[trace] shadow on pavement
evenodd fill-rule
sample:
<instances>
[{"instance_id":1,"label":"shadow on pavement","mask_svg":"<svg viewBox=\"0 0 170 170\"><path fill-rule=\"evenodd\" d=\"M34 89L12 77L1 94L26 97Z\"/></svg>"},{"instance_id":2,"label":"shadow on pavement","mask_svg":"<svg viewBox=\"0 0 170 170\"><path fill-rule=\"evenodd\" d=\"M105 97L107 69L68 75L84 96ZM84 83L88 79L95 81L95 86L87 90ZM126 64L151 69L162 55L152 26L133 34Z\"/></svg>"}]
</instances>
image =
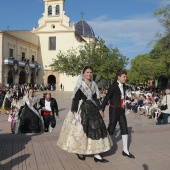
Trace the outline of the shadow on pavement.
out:
<instances>
[{"instance_id":1,"label":"shadow on pavement","mask_svg":"<svg viewBox=\"0 0 170 170\"><path fill-rule=\"evenodd\" d=\"M130 147L132 140L132 135L131 135L134 131L133 132L132 127L128 127L128 147L130 151Z\"/></svg>"},{"instance_id":2,"label":"shadow on pavement","mask_svg":"<svg viewBox=\"0 0 170 170\"><path fill-rule=\"evenodd\" d=\"M144 164L143 165L144 170L149 170L148 165Z\"/></svg>"},{"instance_id":3,"label":"shadow on pavement","mask_svg":"<svg viewBox=\"0 0 170 170\"><path fill-rule=\"evenodd\" d=\"M42 134L43 133L29 134L15 134L17 135L12 134L8 133L10 134L0 134L0 168L6 170L11 168L17 165L18 163L18 165L27 159L30 155L31 154L25 154L25 152L24 150L29 141L31 141L32 137L37 136Z\"/></svg>"},{"instance_id":4,"label":"shadow on pavement","mask_svg":"<svg viewBox=\"0 0 170 170\"><path fill-rule=\"evenodd\" d=\"M20 156L11 160L4 164L0 165L0 168L4 170L10 170L13 168L11 167L15 167L17 164L19 166L20 163L24 161L28 158L29 158L30 154L27 154Z\"/></svg>"},{"instance_id":5,"label":"shadow on pavement","mask_svg":"<svg viewBox=\"0 0 170 170\"><path fill-rule=\"evenodd\" d=\"M59 112L67 109L65 108L61 108L60 107Z\"/></svg>"}]
</instances>

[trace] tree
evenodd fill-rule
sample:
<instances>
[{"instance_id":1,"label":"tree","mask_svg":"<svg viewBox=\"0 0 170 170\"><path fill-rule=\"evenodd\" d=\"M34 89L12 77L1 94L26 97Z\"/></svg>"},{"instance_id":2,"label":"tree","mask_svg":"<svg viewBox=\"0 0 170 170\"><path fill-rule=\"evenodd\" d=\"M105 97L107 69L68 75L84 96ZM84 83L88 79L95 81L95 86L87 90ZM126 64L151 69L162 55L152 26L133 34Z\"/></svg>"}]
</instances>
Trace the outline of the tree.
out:
<instances>
[{"instance_id":1,"label":"tree","mask_svg":"<svg viewBox=\"0 0 170 170\"><path fill-rule=\"evenodd\" d=\"M164 66L158 57L157 59L153 58L151 54L145 54L143 55L139 55L132 60L131 62L131 66L128 77L129 77L129 82L132 83L137 84L141 84L139 83L145 84L146 81L151 80L157 80L159 77L164 71Z\"/></svg>"},{"instance_id":2,"label":"tree","mask_svg":"<svg viewBox=\"0 0 170 170\"><path fill-rule=\"evenodd\" d=\"M164 29L164 33L162 33L158 34L159 40L157 41L161 42L161 44L165 47L169 47L170 45L170 4L166 4L168 5L161 7L163 8L157 9L154 11L154 15L156 16L159 22L163 27ZM165 0L168 2L170 2L170 0Z\"/></svg>"},{"instance_id":3,"label":"tree","mask_svg":"<svg viewBox=\"0 0 170 170\"><path fill-rule=\"evenodd\" d=\"M56 59L53 59L53 63L51 65L54 69L54 70L67 75L75 76L79 75L81 71L85 66L90 65L94 70L94 77L97 75L102 80L112 80L115 74L114 74L118 69L123 68L128 64L128 58L122 55L118 49L116 48L108 48L105 46L105 42L101 39L96 39L96 41L92 43L81 46L76 49L71 49L66 52L68 53L59 52L61 53L57 54Z\"/></svg>"},{"instance_id":4,"label":"tree","mask_svg":"<svg viewBox=\"0 0 170 170\"><path fill-rule=\"evenodd\" d=\"M169 4L165 6L164 6L160 9L158 9L154 11L154 15L158 18L158 20L160 23L165 29L165 36L170 34L170 4ZM169 1L170 1L170 0L166 0Z\"/></svg>"},{"instance_id":5,"label":"tree","mask_svg":"<svg viewBox=\"0 0 170 170\"><path fill-rule=\"evenodd\" d=\"M158 41L154 47L151 51L150 53L151 57L157 61L160 65L159 66L161 70L161 75L163 76L170 77L170 44L167 46L166 47L164 42L167 41L165 40L170 38L169 36L168 36L165 37Z\"/></svg>"},{"instance_id":6,"label":"tree","mask_svg":"<svg viewBox=\"0 0 170 170\"><path fill-rule=\"evenodd\" d=\"M129 71L129 81L132 83L139 84L139 83L147 81L148 79L157 80L158 80L160 76L164 76L170 79L170 6L169 4L160 9L156 9L154 13L160 23L164 28L165 31L163 35L161 33L158 40L149 54L142 55L138 55L136 58L131 61L131 67ZM170 1L170 0L166 0L169 1Z\"/></svg>"}]
</instances>

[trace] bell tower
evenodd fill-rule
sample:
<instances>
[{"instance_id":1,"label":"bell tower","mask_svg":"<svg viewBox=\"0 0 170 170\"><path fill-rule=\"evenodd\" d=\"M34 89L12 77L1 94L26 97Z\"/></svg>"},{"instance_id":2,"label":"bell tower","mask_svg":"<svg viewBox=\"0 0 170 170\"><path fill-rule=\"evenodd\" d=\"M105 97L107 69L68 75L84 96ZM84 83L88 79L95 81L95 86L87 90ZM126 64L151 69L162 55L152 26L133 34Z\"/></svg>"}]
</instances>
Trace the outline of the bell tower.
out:
<instances>
[{"instance_id":1,"label":"bell tower","mask_svg":"<svg viewBox=\"0 0 170 170\"><path fill-rule=\"evenodd\" d=\"M47 17L51 17L58 16L58 17L62 16L62 15L64 11L64 6L65 0L43 0L45 4L45 11L44 15Z\"/></svg>"},{"instance_id":2,"label":"bell tower","mask_svg":"<svg viewBox=\"0 0 170 170\"><path fill-rule=\"evenodd\" d=\"M37 31L35 30L40 29L45 26L47 29L48 27L47 25L51 24L52 25L54 24L56 27L59 24L66 25L64 26L70 27L70 19L66 14L64 10L64 6L65 0L43 0L44 2L45 9L43 14L42 18L39 19L38 24L38 29L34 28L33 31Z\"/></svg>"}]
</instances>

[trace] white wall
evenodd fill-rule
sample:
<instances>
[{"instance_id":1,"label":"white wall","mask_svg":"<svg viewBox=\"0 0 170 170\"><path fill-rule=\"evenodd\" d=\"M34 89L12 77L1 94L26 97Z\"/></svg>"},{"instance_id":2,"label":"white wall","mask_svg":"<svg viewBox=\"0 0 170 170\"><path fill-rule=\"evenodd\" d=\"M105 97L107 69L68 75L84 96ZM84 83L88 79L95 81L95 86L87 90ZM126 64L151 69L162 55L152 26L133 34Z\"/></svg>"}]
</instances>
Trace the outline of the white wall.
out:
<instances>
[{"instance_id":1,"label":"white wall","mask_svg":"<svg viewBox=\"0 0 170 170\"><path fill-rule=\"evenodd\" d=\"M46 68L44 69L48 69L48 68L44 66L48 66L52 63L52 59L55 59L57 54L61 51L62 52L66 52L70 49L72 48L76 48L81 45L83 44L79 42L75 39L74 33L70 32L72 33L61 33L39 34L40 40L41 51L43 66ZM56 50L49 50L49 37L56 37Z\"/></svg>"},{"instance_id":2,"label":"white wall","mask_svg":"<svg viewBox=\"0 0 170 170\"><path fill-rule=\"evenodd\" d=\"M46 70L51 70L50 64L52 64L52 60L55 59L56 59L56 55L61 51L62 52L66 52L70 49L73 48L75 49L81 45L84 45L84 42L81 42L76 39L74 31L70 32L71 31L65 32L59 31L58 33L57 30L54 34L53 32L42 33L40 32L36 34L39 35L40 41L41 50L40 52L42 57L40 59L39 57L38 64L39 62L42 66L42 67L39 78L39 82L43 83L43 79L45 71ZM61 74L60 77L60 82L57 83L60 84L62 83L64 86L65 91L73 91L75 84L76 80L77 82L77 77L66 76L66 75ZM56 50L49 50L49 37L54 37L52 36L56 37Z\"/></svg>"},{"instance_id":3,"label":"white wall","mask_svg":"<svg viewBox=\"0 0 170 170\"><path fill-rule=\"evenodd\" d=\"M69 76L68 76L65 74L61 74L60 77L60 85L62 83L63 86L64 84L64 91L73 91L75 86L78 79L78 76L73 76L75 77Z\"/></svg>"}]
</instances>

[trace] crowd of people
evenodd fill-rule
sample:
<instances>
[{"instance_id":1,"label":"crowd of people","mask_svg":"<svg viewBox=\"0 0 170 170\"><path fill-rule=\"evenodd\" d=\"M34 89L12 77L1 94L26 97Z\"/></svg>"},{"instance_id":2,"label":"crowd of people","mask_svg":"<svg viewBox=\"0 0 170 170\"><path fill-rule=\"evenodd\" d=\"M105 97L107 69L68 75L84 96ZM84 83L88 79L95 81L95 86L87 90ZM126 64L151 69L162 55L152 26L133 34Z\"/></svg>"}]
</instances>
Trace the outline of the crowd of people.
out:
<instances>
[{"instance_id":1,"label":"crowd of people","mask_svg":"<svg viewBox=\"0 0 170 170\"><path fill-rule=\"evenodd\" d=\"M158 88L150 87L138 87L132 90L132 89L130 86L126 91L126 96L125 100L127 111L128 113L131 109L134 113L138 113L145 116L149 119L155 118L156 122L156 124L160 124L163 122L164 124L168 124L168 118L170 114L170 107L166 109L163 109L163 106L168 105L170 105L170 87L166 87L168 88L165 90L159 90Z\"/></svg>"},{"instance_id":2,"label":"crowd of people","mask_svg":"<svg viewBox=\"0 0 170 170\"><path fill-rule=\"evenodd\" d=\"M34 133L41 132L46 131L44 132L52 131L56 124L56 117L58 117L58 107L57 103L55 99L51 97L51 93L44 93L44 94L41 99L38 99L33 91L37 90L37 85L35 84L33 89L29 84L22 85L18 85L16 84L11 87L7 86L6 87L2 87L0 91L1 109L1 113L7 114L8 116L8 120L11 124L11 131L13 134L24 133L30 133L28 132Z\"/></svg>"},{"instance_id":3,"label":"crowd of people","mask_svg":"<svg viewBox=\"0 0 170 170\"><path fill-rule=\"evenodd\" d=\"M168 109L168 105L170 105L170 88L168 85L167 89L161 90L159 88L146 86L132 86L128 85L127 84L126 89L125 106L127 110L126 114L127 113L129 113L131 111L135 112L133 113L138 113L145 116L149 119L153 119L153 117L156 121L156 125L157 123L158 125L162 123L164 124L168 124L168 118L170 115L170 109ZM100 91L100 100L102 103L107 93L108 89L107 87L105 88L101 88ZM167 109L166 110L162 110L162 106L165 106L163 105L167 105ZM109 101L108 104L109 106Z\"/></svg>"},{"instance_id":4,"label":"crowd of people","mask_svg":"<svg viewBox=\"0 0 170 170\"><path fill-rule=\"evenodd\" d=\"M12 97L13 98L17 98L18 101L19 99L19 98L24 96L29 91L27 90L31 88L34 89L34 91L43 91L50 90L52 91L56 89L55 85L51 84L46 84L48 85L41 84L41 85L34 83L36 84L30 84L24 83L26 84L8 84L5 86L0 86L0 107L1 107L5 98L9 98L8 99Z\"/></svg>"},{"instance_id":5,"label":"crowd of people","mask_svg":"<svg viewBox=\"0 0 170 170\"><path fill-rule=\"evenodd\" d=\"M89 66L86 66L81 73L73 91L71 108L66 117L63 124L57 144L62 149L71 153L76 153L80 160L85 160L87 155L94 154L94 161L105 163L110 161L103 158L100 153L108 151L112 148L113 144L111 137L114 133L117 123L119 123L123 144L122 155L130 158L135 159L135 156L129 152L128 143L128 127L125 113L127 113L132 110L135 114L139 112L141 115L145 115L150 119L154 117L157 121L157 124L161 124L162 120L164 124L168 124L168 118L170 114L170 83L165 91L161 91L157 88L141 87L136 87L132 86L126 87L125 83L127 78L127 72L124 70L118 70L116 77L112 85L107 89L101 89L99 90L97 85L93 80L93 68ZM56 118L58 118L58 108L57 101L51 97L51 93L45 92L40 100L35 95L34 90L40 89L38 85L34 85L34 87L30 87L29 85L15 85L12 87L6 87L1 90L2 101L2 107L1 111L9 115L8 120L11 124L11 132L15 134L22 133L51 132L56 125ZM109 106L109 124L107 128L103 119L106 106ZM64 85L60 84L60 90L63 90ZM50 85L49 90L53 90Z\"/></svg>"},{"instance_id":6,"label":"crowd of people","mask_svg":"<svg viewBox=\"0 0 170 170\"><path fill-rule=\"evenodd\" d=\"M3 89L7 90L5 89L9 89L15 91L16 89L20 89L24 91L24 92L28 92L26 91L30 88L32 88L36 91L43 91L50 90L52 91L56 89L56 85L54 84L42 84L44 83L40 84L36 84L38 83L33 84L29 83L21 84L16 84L18 83L15 84L11 83L13 84L8 84L7 82L6 86L1 87L1 91Z\"/></svg>"}]
</instances>

